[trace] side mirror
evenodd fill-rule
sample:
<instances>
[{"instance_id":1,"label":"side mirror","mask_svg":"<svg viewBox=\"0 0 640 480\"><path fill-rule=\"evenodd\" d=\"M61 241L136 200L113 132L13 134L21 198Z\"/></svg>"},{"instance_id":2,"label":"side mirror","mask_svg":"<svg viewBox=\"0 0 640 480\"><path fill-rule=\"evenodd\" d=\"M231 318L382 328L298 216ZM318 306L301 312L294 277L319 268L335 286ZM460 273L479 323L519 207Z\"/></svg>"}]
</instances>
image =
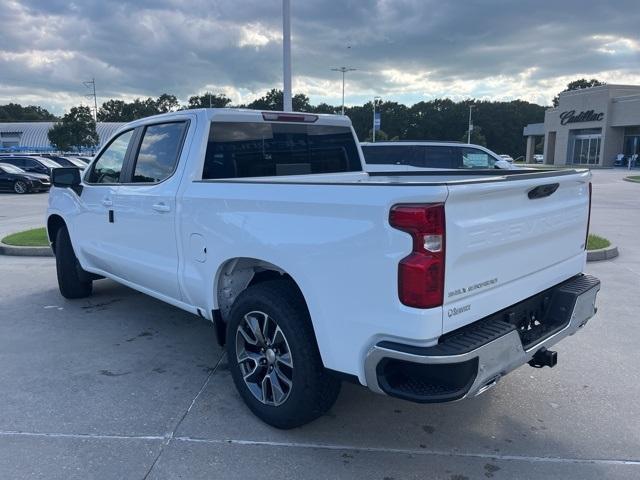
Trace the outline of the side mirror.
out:
<instances>
[{"instance_id":1,"label":"side mirror","mask_svg":"<svg viewBox=\"0 0 640 480\"><path fill-rule=\"evenodd\" d=\"M76 194L81 195L82 189L80 171L77 167L63 167L61 168L55 168L52 170L51 181L53 186L61 188L69 188L76 192Z\"/></svg>"}]
</instances>

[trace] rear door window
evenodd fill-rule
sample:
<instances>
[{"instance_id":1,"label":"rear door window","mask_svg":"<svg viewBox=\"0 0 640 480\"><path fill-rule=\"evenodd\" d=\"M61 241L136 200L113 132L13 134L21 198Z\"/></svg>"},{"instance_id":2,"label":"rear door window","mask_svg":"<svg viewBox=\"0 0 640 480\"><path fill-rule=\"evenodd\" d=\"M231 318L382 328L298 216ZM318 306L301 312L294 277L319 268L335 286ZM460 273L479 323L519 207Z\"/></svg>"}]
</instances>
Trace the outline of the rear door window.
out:
<instances>
[{"instance_id":1,"label":"rear door window","mask_svg":"<svg viewBox=\"0 0 640 480\"><path fill-rule=\"evenodd\" d=\"M475 148L465 147L461 147L462 168L469 169L491 169L495 167L495 158L484 151Z\"/></svg>"},{"instance_id":2,"label":"rear door window","mask_svg":"<svg viewBox=\"0 0 640 480\"><path fill-rule=\"evenodd\" d=\"M424 146L425 160L425 166L431 168L455 169L460 167L459 153L457 156L456 148L448 146Z\"/></svg>"},{"instance_id":3,"label":"rear door window","mask_svg":"<svg viewBox=\"0 0 640 480\"><path fill-rule=\"evenodd\" d=\"M240 178L349 172L362 170L357 147L350 127L260 122L212 122L210 131L202 179Z\"/></svg>"},{"instance_id":4,"label":"rear door window","mask_svg":"<svg viewBox=\"0 0 640 480\"><path fill-rule=\"evenodd\" d=\"M103 184L111 184L120 182L120 176L130 142L133 136L134 130L130 130L117 136L102 153L93 166L87 180L88 183Z\"/></svg>"},{"instance_id":5,"label":"rear door window","mask_svg":"<svg viewBox=\"0 0 640 480\"><path fill-rule=\"evenodd\" d=\"M177 164L187 126L187 122L175 122L162 124L148 125L145 129L136 159L133 177L133 183L155 183L160 182L171 176Z\"/></svg>"}]
</instances>

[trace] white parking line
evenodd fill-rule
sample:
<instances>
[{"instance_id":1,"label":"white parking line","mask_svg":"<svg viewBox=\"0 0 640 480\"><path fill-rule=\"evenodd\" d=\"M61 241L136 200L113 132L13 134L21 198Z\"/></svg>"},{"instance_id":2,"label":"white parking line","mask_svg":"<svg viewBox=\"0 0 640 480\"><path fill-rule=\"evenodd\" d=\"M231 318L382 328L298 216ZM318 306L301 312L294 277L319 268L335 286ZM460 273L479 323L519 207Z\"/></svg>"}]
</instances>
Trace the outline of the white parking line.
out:
<instances>
[{"instance_id":1,"label":"white parking line","mask_svg":"<svg viewBox=\"0 0 640 480\"><path fill-rule=\"evenodd\" d=\"M489 459L509 461L580 464L609 465L623 465L640 466L640 460L625 460L615 459L593 458L546 457L536 456L512 455L476 452L455 452L443 450L423 449L409 449L359 446L335 444L283 442L230 439L206 439L183 436L170 438L171 441L217 445L263 446L272 447L315 449L338 451L353 451L375 453L405 454L450 457ZM0 437L33 437L56 438L111 440L167 441L167 435L148 436L57 433L48 433L13 431L0 431Z\"/></svg>"},{"instance_id":2,"label":"white parking line","mask_svg":"<svg viewBox=\"0 0 640 480\"><path fill-rule=\"evenodd\" d=\"M165 436L147 436L131 435L87 434L63 433L23 432L25 431L0 431L0 437L6 436L7 437L13 436L32 437L59 438L88 439L111 440L111 439L118 440L165 440Z\"/></svg>"},{"instance_id":3,"label":"white parking line","mask_svg":"<svg viewBox=\"0 0 640 480\"><path fill-rule=\"evenodd\" d=\"M534 462L595 464L606 465L629 465L640 466L640 460L595 459L583 458L548 457L513 455L467 452L455 452L442 450L418 449L405 449L378 447L355 446L335 444L324 444L289 442L260 441L231 439L225 440L203 439L188 437L173 437L176 441L213 444L226 444L256 446L266 446L317 449L344 451L352 451L376 453L390 453L420 455L428 455L448 457L456 457L519 461Z\"/></svg>"}]
</instances>

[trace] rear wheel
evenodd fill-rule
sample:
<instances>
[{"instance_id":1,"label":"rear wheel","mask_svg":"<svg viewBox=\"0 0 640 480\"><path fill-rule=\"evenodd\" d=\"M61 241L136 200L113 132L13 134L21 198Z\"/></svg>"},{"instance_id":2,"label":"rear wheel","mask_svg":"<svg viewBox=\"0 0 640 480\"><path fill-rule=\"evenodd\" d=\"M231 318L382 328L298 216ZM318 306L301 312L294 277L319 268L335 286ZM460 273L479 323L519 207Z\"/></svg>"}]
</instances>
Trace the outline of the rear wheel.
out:
<instances>
[{"instance_id":1,"label":"rear wheel","mask_svg":"<svg viewBox=\"0 0 640 480\"><path fill-rule=\"evenodd\" d=\"M61 294L67 299L83 298L92 294L92 281L88 278L89 274L82 269L78 261L73 249L68 231L65 225L57 230L55 246L56 266L58 283Z\"/></svg>"},{"instance_id":2,"label":"rear wheel","mask_svg":"<svg viewBox=\"0 0 640 480\"><path fill-rule=\"evenodd\" d=\"M326 413L335 402L340 390L340 381L328 373L322 363L307 308L299 292L293 282L282 280L264 282L248 288L238 298L232 307L227 333L227 352L230 369L235 385L246 404L257 417L274 427L288 429L303 425Z\"/></svg>"},{"instance_id":3,"label":"rear wheel","mask_svg":"<svg viewBox=\"0 0 640 480\"><path fill-rule=\"evenodd\" d=\"M15 193L19 194L23 194L28 193L29 189L28 190L28 186L25 181L19 180L18 180L14 182L13 189Z\"/></svg>"}]
</instances>

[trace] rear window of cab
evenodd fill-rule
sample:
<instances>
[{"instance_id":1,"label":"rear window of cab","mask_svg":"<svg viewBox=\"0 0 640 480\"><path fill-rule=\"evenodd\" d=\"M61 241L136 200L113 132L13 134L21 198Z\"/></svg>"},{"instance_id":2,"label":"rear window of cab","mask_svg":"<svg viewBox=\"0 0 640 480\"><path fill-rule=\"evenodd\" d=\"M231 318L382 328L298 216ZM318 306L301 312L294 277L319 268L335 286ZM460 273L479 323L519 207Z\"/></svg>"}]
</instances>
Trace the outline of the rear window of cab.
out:
<instances>
[{"instance_id":1,"label":"rear window of cab","mask_svg":"<svg viewBox=\"0 0 640 480\"><path fill-rule=\"evenodd\" d=\"M259 122L212 122L210 130L202 177L204 179L220 179L353 172L362 170L358 149L351 128L344 126Z\"/></svg>"}]
</instances>

